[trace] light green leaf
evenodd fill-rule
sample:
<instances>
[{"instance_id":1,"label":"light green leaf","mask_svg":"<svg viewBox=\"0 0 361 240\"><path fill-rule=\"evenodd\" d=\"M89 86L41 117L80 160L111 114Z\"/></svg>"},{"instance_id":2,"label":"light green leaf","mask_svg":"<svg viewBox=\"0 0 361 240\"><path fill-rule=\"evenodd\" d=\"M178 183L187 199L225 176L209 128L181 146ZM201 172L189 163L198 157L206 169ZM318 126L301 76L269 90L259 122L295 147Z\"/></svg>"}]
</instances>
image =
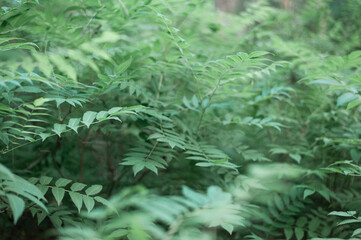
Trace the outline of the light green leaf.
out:
<instances>
[{"instance_id":1,"label":"light green leaf","mask_svg":"<svg viewBox=\"0 0 361 240\"><path fill-rule=\"evenodd\" d=\"M133 169L134 175L134 176L139 172L144 169L145 165L144 163L136 163L138 164L134 165L132 169Z\"/></svg>"},{"instance_id":2,"label":"light green leaf","mask_svg":"<svg viewBox=\"0 0 361 240\"><path fill-rule=\"evenodd\" d=\"M49 215L49 218L52 223L56 228L60 228L62 224L62 221L59 216L55 215L51 215L50 217Z\"/></svg>"},{"instance_id":3,"label":"light green leaf","mask_svg":"<svg viewBox=\"0 0 361 240\"><path fill-rule=\"evenodd\" d=\"M327 215L332 215L344 217L351 217L355 215L356 213L356 211L349 211L345 212L341 211L333 211L331 212Z\"/></svg>"},{"instance_id":4,"label":"light green leaf","mask_svg":"<svg viewBox=\"0 0 361 240\"><path fill-rule=\"evenodd\" d=\"M6 176L10 178L10 179L14 179L14 175L13 174L9 169L4 166L5 165L0 164L0 176L3 175L1 176Z\"/></svg>"},{"instance_id":5,"label":"light green leaf","mask_svg":"<svg viewBox=\"0 0 361 240\"><path fill-rule=\"evenodd\" d=\"M114 107L109 110L108 111L109 114L111 115L118 112L123 108L121 107Z\"/></svg>"},{"instance_id":6,"label":"light green leaf","mask_svg":"<svg viewBox=\"0 0 361 240\"><path fill-rule=\"evenodd\" d=\"M77 80L77 76L75 68L69 63L67 61L64 57L58 54L50 54L49 57L50 59L58 69L64 73L73 80L75 81Z\"/></svg>"},{"instance_id":7,"label":"light green leaf","mask_svg":"<svg viewBox=\"0 0 361 240\"><path fill-rule=\"evenodd\" d=\"M353 238L355 236L361 234L361 228L359 228L355 230L354 231L352 235Z\"/></svg>"},{"instance_id":8,"label":"light green leaf","mask_svg":"<svg viewBox=\"0 0 361 240\"><path fill-rule=\"evenodd\" d=\"M95 203L94 199L88 196L84 195L83 196L83 200L86 207L89 213L94 207Z\"/></svg>"},{"instance_id":9,"label":"light green leaf","mask_svg":"<svg viewBox=\"0 0 361 240\"><path fill-rule=\"evenodd\" d=\"M100 203L112 209L116 212L116 210L109 201L99 196L95 196L97 197L94 197L94 201L95 200Z\"/></svg>"},{"instance_id":10,"label":"light green leaf","mask_svg":"<svg viewBox=\"0 0 361 240\"><path fill-rule=\"evenodd\" d=\"M234 229L233 225L228 223L225 223L221 224L221 227L224 229L231 235Z\"/></svg>"},{"instance_id":11,"label":"light green leaf","mask_svg":"<svg viewBox=\"0 0 361 240\"><path fill-rule=\"evenodd\" d=\"M55 186L60 187L64 187L71 182L71 180L63 178L59 178L55 183Z\"/></svg>"},{"instance_id":12,"label":"light green leaf","mask_svg":"<svg viewBox=\"0 0 361 240\"><path fill-rule=\"evenodd\" d=\"M348 103L347 108L347 110L349 110L355 107L360 105L361 104L361 100L357 99L355 100L354 100Z\"/></svg>"},{"instance_id":13,"label":"light green leaf","mask_svg":"<svg viewBox=\"0 0 361 240\"><path fill-rule=\"evenodd\" d=\"M73 203L74 203L78 210L78 212L80 212L82 205L83 201L82 194L75 192L69 192L69 194Z\"/></svg>"},{"instance_id":14,"label":"light green leaf","mask_svg":"<svg viewBox=\"0 0 361 240\"><path fill-rule=\"evenodd\" d=\"M40 133L39 135L41 138L43 143L50 135L51 137L51 134L49 133Z\"/></svg>"},{"instance_id":15,"label":"light green leaf","mask_svg":"<svg viewBox=\"0 0 361 240\"><path fill-rule=\"evenodd\" d=\"M43 97L36 99L36 101L35 99L33 103L34 105L34 106L38 107L43 105L45 103L50 101L52 100L48 98L44 98Z\"/></svg>"},{"instance_id":16,"label":"light green leaf","mask_svg":"<svg viewBox=\"0 0 361 240\"><path fill-rule=\"evenodd\" d=\"M198 108L199 104L199 102L196 96L194 94L192 98L192 103L195 108Z\"/></svg>"},{"instance_id":17,"label":"light green leaf","mask_svg":"<svg viewBox=\"0 0 361 240\"><path fill-rule=\"evenodd\" d=\"M106 111L101 111L97 114L96 119L99 120L105 119L108 115L108 112Z\"/></svg>"},{"instance_id":18,"label":"light green leaf","mask_svg":"<svg viewBox=\"0 0 361 240\"><path fill-rule=\"evenodd\" d=\"M63 133L66 129L66 125L64 124L60 124L56 123L55 125L54 123L54 128L51 130L54 132L60 137L61 137L61 133Z\"/></svg>"},{"instance_id":19,"label":"light green leaf","mask_svg":"<svg viewBox=\"0 0 361 240\"><path fill-rule=\"evenodd\" d=\"M318 80L314 80L309 83L312 84L322 84L335 85L339 85L340 83L333 79L320 79Z\"/></svg>"},{"instance_id":20,"label":"light green leaf","mask_svg":"<svg viewBox=\"0 0 361 240\"><path fill-rule=\"evenodd\" d=\"M91 124L92 124L95 119L97 115L97 113L92 111L88 111L83 115L82 122L89 128Z\"/></svg>"},{"instance_id":21,"label":"light green leaf","mask_svg":"<svg viewBox=\"0 0 361 240\"><path fill-rule=\"evenodd\" d=\"M9 202L10 208L11 208L14 220L14 223L15 225L22 214L25 208L25 204L24 200L17 196L12 194L8 194L6 195L7 197Z\"/></svg>"},{"instance_id":22,"label":"light green leaf","mask_svg":"<svg viewBox=\"0 0 361 240\"><path fill-rule=\"evenodd\" d=\"M91 196L97 194L101 191L103 187L100 185L92 185L92 186L86 189L85 191L86 195Z\"/></svg>"},{"instance_id":23,"label":"light green leaf","mask_svg":"<svg viewBox=\"0 0 361 240\"><path fill-rule=\"evenodd\" d=\"M60 202L61 202L64 196L65 192L65 190L63 188L53 187L52 190L53 195L56 200L58 204L58 206L60 206Z\"/></svg>"},{"instance_id":24,"label":"light green leaf","mask_svg":"<svg viewBox=\"0 0 361 240\"><path fill-rule=\"evenodd\" d=\"M67 126L73 130L77 133L78 133L77 130L79 126L79 124L81 120L80 118L71 118L69 121L69 122Z\"/></svg>"},{"instance_id":25,"label":"light green leaf","mask_svg":"<svg viewBox=\"0 0 361 240\"><path fill-rule=\"evenodd\" d=\"M183 98L183 102L186 107L188 108L192 108L188 99L184 96Z\"/></svg>"},{"instance_id":26,"label":"light green leaf","mask_svg":"<svg viewBox=\"0 0 361 240\"><path fill-rule=\"evenodd\" d=\"M131 56L128 60L122 63L118 66L116 70L116 74L119 75L123 73L125 71L130 67L132 61L132 57Z\"/></svg>"},{"instance_id":27,"label":"light green leaf","mask_svg":"<svg viewBox=\"0 0 361 240\"><path fill-rule=\"evenodd\" d=\"M275 196L275 203L277 207L280 211L283 211L284 207L284 204L280 196L278 194L276 195Z\"/></svg>"},{"instance_id":28,"label":"light green leaf","mask_svg":"<svg viewBox=\"0 0 361 240\"><path fill-rule=\"evenodd\" d=\"M353 223L360 223L361 221L361 220L357 219L348 219L344 220L337 224L338 226L341 225Z\"/></svg>"},{"instance_id":29,"label":"light green leaf","mask_svg":"<svg viewBox=\"0 0 361 240\"><path fill-rule=\"evenodd\" d=\"M289 154L289 156L293 159L299 164L300 164L301 159L301 155L297 154Z\"/></svg>"},{"instance_id":30,"label":"light green leaf","mask_svg":"<svg viewBox=\"0 0 361 240\"><path fill-rule=\"evenodd\" d=\"M33 55L38 63L38 68L43 72L45 76L49 78L51 74L53 71L53 67L51 63L49 61L48 57L44 54L42 54L38 52L34 53L33 54Z\"/></svg>"},{"instance_id":31,"label":"light green leaf","mask_svg":"<svg viewBox=\"0 0 361 240\"><path fill-rule=\"evenodd\" d=\"M311 189L306 189L304 190L303 199L305 199L309 196L315 193L315 191Z\"/></svg>"},{"instance_id":32,"label":"light green leaf","mask_svg":"<svg viewBox=\"0 0 361 240\"><path fill-rule=\"evenodd\" d=\"M340 106L356 99L357 99L358 96L357 95L353 93L348 92L343 94L337 99L337 106Z\"/></svg>"},{"instance_id":33,"label":"light green leaf","mask_svg":"<svg viewBox=\"0 0 361 240\"><path fill-rule=\"evenodd\" d=\"M80 191L86 187L86 184L80 183L74 183L73 185L72 183L71 190L74 191Z\"/></svg>"},{"instance_id":34,"label":"light green leaf","mask_svg":"<svg viewBox=\"0 0 361 240\"><path fill-rule=\"evenodd\" d=\"M265 51L255 51L249 54L249 58L254 58L270 54L269 52Z\"/></svg>"},{"instance_id":35,"label":"light green leaf","mask_svg":"<svg viewBox=\"0 0 361 240\"><path fill-rule=\"evenodd\" d=\"M41 176L39 180L40 184L43 185L47 185L51 182L53 178L52 177L42 176Z\"/></svg>"}]
</instances>

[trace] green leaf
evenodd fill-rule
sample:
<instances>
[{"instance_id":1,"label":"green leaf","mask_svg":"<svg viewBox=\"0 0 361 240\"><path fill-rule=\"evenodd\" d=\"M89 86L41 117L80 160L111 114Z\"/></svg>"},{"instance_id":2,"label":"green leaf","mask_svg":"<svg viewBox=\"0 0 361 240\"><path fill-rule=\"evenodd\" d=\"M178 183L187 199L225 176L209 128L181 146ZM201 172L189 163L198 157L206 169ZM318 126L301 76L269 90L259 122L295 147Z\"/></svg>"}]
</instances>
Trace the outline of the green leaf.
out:
<instances>
[{"instance_id":1,"label":"green leaf","mask_svg":"<svg viewBox=\"0 0 361 240\"><path fill-rule=\"evenodd\" d=\"M347 108L347 110L349 110L355 107L360 105L361 104L361 100L357 99L355 100L354 100L348 103Z\"/></svg>"},{"instance_id":2,"label":"green leaf","mask_svg":"<svg viewBox=\"0 0 361 240\"><path fill-rule=\"evenodd\" d=\"M0 44L2 44L9 41L19 40L22 38L8 37L6 38L0 38Z\"/></svg>"},{"instance_id":3,"label":"green leaf","mask_svg":"<svg viewBox=\"0 0 361 240\"><path fill-rule=\"evenodd\" d=\"M293 235L293 230L290 228L285 228L284 231L286 239L287 240L291 239Z\"/></svg>"},{"instance_id":4,"label":"green leaf","mask_svg":"<svg viewBox=\"0 0 361 240\"><path fill-rule=\"evenodd\" d=\"M60 187L64 187L71 182L71 180L63 178L59 178L55 183L55 186Z\"/></svg>"},{"instance_id":5,"label":"green leaf","mask_svg":"<svg viewBox=\"0 0 361 240\"><path fill-rule=\"evenodd\" d=\"M269 52L263 51L255 51L249 54L250 59L251 58L254 58L270 54Z\"/></svg>"},{"instance_id":6,"label":"green leaf","mask_svg":"<svg viewBox=\"0 0 361 240\"><path fill-rule=\"evenodd\" d=\"M229 159L227 158L224 158L216 160L215 159L214 164L220 164L228 162Z\"/></svg>"},{"instance_id":7,"label":"green leaf","mask_svg":"<svg viewBox=\"0 0 361 240\"><path fill-rule=\"evenodd\" d=\"M301 159L301 155L297 154L289 154L289 156L293 159L299 164L300 164Z\"/></svg>"},{"instance_id":8,"label":"green leaf","mask_svg":"<svg viewBox=\"0 0 361 240\"><path fill-rule=\"evenodd\" d=\"M97 115L97 113L92 111L88 111L83 115L82 122L89 128L91 124L92 124L95 119Z\"/></svg>"},{"instance_id":9,"label":"green leaf","mask_svg":"<svg viewBox=\"0 0 361 240\"><path fill-rule=\"evenodd\" d=\"M43 195L45 195L47 192L49 188L48 186L38 185L37 186Z\"/></svg>"},{"instance_id":10,"label":"green leaf","mask_svg":"<svg viewBox=\"0 0 361 240\"><path fill-rule=\"evenodd\" d=\"M83 198L84 204L86 207L89 213L92 209L93 209L95 204L94 199L88 196L84 195L83 194Z\"/></svg>"},{"instance_id":11,"label":"green leaf","mask_svg":"<svg viewBox=\"0 0 361 240\"><path fill-rule=\"evenodd\" d=\"M56 200L58 204L59 207L60 205L60 204L64 196L65 192L65 190L63 188L53 187L52 190L53 195Z\"/></svg>"},{"instance_id":12,"label":"green leaf","mask_svg":"<svg viewBox=\"0 0 361 240\"><path fill-rule=\"evenodd\" d=\"M356 211L349 211L345 212L339 211L333 211L331 212L327 215L331 215L345 217L351 217L355 215L356 213Z\"/></svg>"},{"instance_id":13,"label":"green leaf","mask_svg":"<svg viewBox=\"0 0 361 240\"><path fill-rule=\"evenodd\" d=\"M116 70L116 74L119 75L123 73L125 71L130 67L132 61L132 57L129 58L129 59L118 66Z\"/></svg>"},{"instance_id":14,"label":"green leaf","mask_svg":"<svg viewBox=\"0 0 361 240\"><path fill-rule=\"evenodd\" d=\"M192 103L195 108L198 108L199 104L199 102L196 96L194 94L192 98Z\"/></svg>"},{"instance_id":15,"label":"green leaf","mask_svg":"<svg viewBox=\"0 0 361 240\"><path fill-rule=\"evenodd\" d=\"M301 228L307 223L307 218L303 216L302 216L299 218L298 219L296 223L297 226Z\"/></svg>"},{"instance_id":16,"label":"green leaf","mask_svg":"<svg viewBox=\"0 0 361 240\"><path fill-rule=\"evenodd\" d=\"M280 211L283 211L284 207L284 204L280 196L278 194L276 195L275 196L275 203L277 207Z\"/></svg>"},{"instance_id":17,"label":"green leaf","mask_svg":"<svg viewBox=\"0 0 361 240\"><path fill-rule=\"evenodd\" d=\"M59 137L61 137L61 133L63 133L66 129L66 125L64 124L60 124L56 123L55 125L54 123L54 127L52 131L56 133Z\"/></svg>"},{"instance_id":18,"label":"green leaf","mask_svg":"<svg viewBox=\"0 0 361 240\"><path fill-rule=\"evenodd\" d=\"M102 189L103 187L100 185L92 185L92 186L86 189L85 191L86 195L90 196L98 194Z\"/></svg>"},{"instance_id":19,"label":"green leaf","mask_svg":"<svg viewBox=\"0 0 361 240\"><path fill-rule=\"evenodd\" d=\"M361 55L361 51L359 50L357 50L352 52L348 55L349 60L350 59L356 59L360 57Z\"/></svg>"},{"instance_id":20,"label":"green leaf","mask_svg":"<svg viewBox=\"0 0 361 240\"><path fill-rule=\"evenodd\" d=\"M20 49L35 50L35 46L36 48L40 48L37 45L31 42L26 42L22 43L11 43L4 45L0 46L0 51L4 51L16 49Z\"/></svg>"},{"instance_id":21,"label":"green leaf","mask_svg":"<svg viewBox=\"0 0 361 240\"><path fill-rule=\"evenodd\" d=\"M70 195L72 201L77 208L78 210L79 213L80 211L82 206L83 200L82 196L83 196L82 194L75 192L69 192L69 196Z\"/></svg>"},{"instance_id":22,"label":"green leaf","mask_svg":"<svg viewBox=\"0 0 361 240\"><path fill-rule=\"evenodd\" d=\"M316 218L318 217L313 217L311 221L309 221L308 226L309 230L312 231L316 231L318 227L319 227L321 223L320 219Z\"/></svg>"},{"instance_id":23,"label":"green leaf","mask_svg":"<svg viewBox=\"0 0 361 240\"><path fill-rule=\"evenodd\" d=\"M9 143L9 139L8 134L4 132L0 132L0 140L6 145L10 144Z\"/></svg>"},{"instance_id":24,"label":"green leaf","mask_svg":"<svg viewBox=\"0 0 361 240\"><path fill-rule=\"evenodd\" d=\"M192 108L189 101L188 100L184 95L183 100L183 102L186 107L188 108Z\"/></svg>"},{"instance_id":25,"label":"green leaf","mask_svg":"<svg viewBox=\"0 0 361 240\"><path fill-rule=\"evenodd\" d=\"M77 80L77 76L75 68L69 63L67 61L64 57L58 54L50 54L49 57L51 61L55 64L58 69L64 73L73 80L75 81Z\"/></svg>"},{"instance_id":26,"label":"green leaf","mask_svg":"<svg viewBox=\"0 0 361 240\"><path fill-rule=\"evenodd\" d=\"M41 138L43 143L50 135L51 137L51 134L49 133L40 133L39 135Z\"/></svg>"},{"instance_id":27,"label":"green leaf","mask_svg":"<svg viewBox=\"0 0 361 240\"><path fill-rule=\"evenodd\" d=\"M57 228L60 228L62 224L62 221L59 216L55 215L51 215L50 217L49 215L49 218L54 226Z\"/></svg>"},{"instance_id":28,"label":"green leaf","mask_svg":"<svg viewBox=\"0 0 361 240\"><path fill-rule=\"evenodd\" d=\"M115 212L116 210L109 201L99 196L95 196L97 197L94 197L94 201L95 200L100 203L108 207L113 209Z\"/></svg>"},{"instance_id":29,"label":"green leaf","mask_svg":"<svg viewBox=\"0 0 361 240\"><path fill-rule=\"evenodd\" d=\"M309 196L315 193L315 191L311 189L305 189L303 195L303 199L305 199Z\"/></svg>"},{"instance_id":30,"label":"green leaf","mask_svg":"<svg viewBox=\"0 0 361 240\"><path fill-rule=\"evenodd\" d=\"M97 113L96 119L99 120L105 119L108 115L108 112L106 111L101 111Z\"/></svg>"},{"instance_id":31,"label":"green leaf","mask_svg":"<svg viewBox=\"0 0 361 240\"><path fill-rule=\"evenodd\" d=\"M111 115L118 112L123 108L121 107L114 107L109 110L108 111L109 114Z\"/></svg>"},{"instance_id":32,"label":"green leaf","mask_svg":"<svg viewBox=\"0 0 361 240\"><path fill-rule=\"evenodd\" d=\"M45 103L49 101L50 101L52 100L48 98L44 98L42 97L40 98L39 98L35 100L34 99L33 105L34 103L34 106L38 107L43 105Z\"/></svg>"},{"instance_id":33,"label":"green leaf","mask_svg":"<svg viewBox=\"0 0 361 240\"><path fill-rule=\"evenodd\" d=\"M6 176L10 178L10 179L14 179L14 175L13 174L10 170L0 163L0 178L1 180L1 176Z\"/></svg>"},{"instance_id":34,"label":"green leaf","mask_svg":"<svg viewBox=\"0 0 361 240\"><path fill-rule=\"evenodd\" d=\"M232 233L234 229L234 228L232 224L224 223L220 225L222 226L221 227L227 231L231 236L232 234Z\"/></svg>"},{"instance_id":35,"label":"green leaf","mask_svg":"<svg viewBox=\"0 0 361 240\"><path fill-rule=\"evenodd\" d=\"M301 240L303 238L304 234L304 233L303 229L299 228L295 228L294 232L295 230L295 235L297 240Z\"/></svg>"},{"instance_id":36,"label":"green leaf","mask_svg":"<svg viewBox=\"0 0 361 240\"><path fill-rule=\"evenodd\" d=\"M37 213L38 226L39 224L40 226L40 223L44 220L47 215L48 214L44 211L43 211L39 213Z\"/></svg>"},{"instance_id":37,"label":"green leaf","mask_svg":"<svg viewBox=\"0 0 361 240\"><path fill-rule=\"evenodd\" d=\"M77 192L75 191L80 191L86 187L86 184L80 183L73 183L71 187L71 190Z\"/></svg>"},{"instance_id":38,"label":"green leaf","mask_svg":"<svg viewBox=\"0 0 361 240\"><path fill-rule=\"evenodd\" d=\"M136 163L138 164L134 165L132 169L133 169L134 175L135 177L136 175L136 174L145 168L145 164L143 163Z\"/></svg>"},{"instance_id":39,"label":"green leaf","mask_svg":"<svg viewBox=\"0 0 361 240\"><path fill-rule=\"evenodd\" d=\"M310 82L310 84L322 84L335 85L339 85L340 83L333 79L318 79L320 80L315 80Z\"/></svg>"},{"instance_id":40,"label":"green leaf","mask_svg":"<svg viewBox=\"0 0 361 240\"><path fill-rule=\"evenodd\" d=\"M337 106L340 106L356 99L357 99L358 96L357 95L353 93L348 92L343 94L337 99Z\"/></svg>"},{"instance_id":41,"label":"green leaf","mask_svg":"<svg viewBox=\"0 0 361 240\"><path fill-rule=\"evenodd\" d=\"M352 236L353 237L357 235L361 234L361 228L357 228L359 229L354 230Z\"/></svg>"},{"instance_id":42,"label":"green leaf","mask_svg":"<svg viewBox=\"0 0 361 240\"><path fill-rule=\"evenodd\" d=\"M339 227L339 225L343 225L353 223L360 223L361 221L361 220L357 219L347 219L345 220L344 220L337 224Z\"/></svg>"},{"instance_id":43,"label":"green leaf","mask_svg":"<svg viewBox=\"0 0 361 240\"><path fill-rule=\"evenodd\" d=\"M24 200L17 196L12 194L8 194L6 195L7 197L9 202L10 208L11 208L14 220L14 223L15 225L22 214L25 208L25 204Z\"/></svg>"},{"instance_id":44,"label":"green leaf","mask_svg":"<svg viewBox=\"0 0 361 240\"><path fill-rule=\"evenodd\" d=\"M69 121L68 125L67 126L73 130L77 133L78 133L77 128L78 130L79 124L81 120L80 118L71 118Z\"/></svg>"},{"instance_id":45,"label":"green leaf","mask_svg":"<svg viewBox=\"0 0 361 240\"><path fill-rule=\"evenodd\" d=\"M53 178L51 177L44 176L40 177L39 181L41 185L47 185L51 182Z\"/></svg>"}]
</instances>

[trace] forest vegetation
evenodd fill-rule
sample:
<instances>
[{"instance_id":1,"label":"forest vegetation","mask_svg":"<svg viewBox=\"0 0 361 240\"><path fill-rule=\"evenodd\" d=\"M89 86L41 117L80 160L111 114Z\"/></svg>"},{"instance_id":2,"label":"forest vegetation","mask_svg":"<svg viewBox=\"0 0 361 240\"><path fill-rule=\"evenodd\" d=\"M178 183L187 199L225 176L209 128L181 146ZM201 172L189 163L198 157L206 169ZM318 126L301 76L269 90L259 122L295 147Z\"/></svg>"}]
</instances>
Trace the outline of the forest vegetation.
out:
<instances>
[{"instance_id":1,"label":"forest vegetation","mask_svg":"<svg viewBox=\"0 0 361 240\"><path fill-rule=\"evenodd\" d=\"M118 240L199 240L282 239L291 240L314 239L361 239L361 0L216 0L0 0L0 239Z\"/></svg>"}]
</instances>

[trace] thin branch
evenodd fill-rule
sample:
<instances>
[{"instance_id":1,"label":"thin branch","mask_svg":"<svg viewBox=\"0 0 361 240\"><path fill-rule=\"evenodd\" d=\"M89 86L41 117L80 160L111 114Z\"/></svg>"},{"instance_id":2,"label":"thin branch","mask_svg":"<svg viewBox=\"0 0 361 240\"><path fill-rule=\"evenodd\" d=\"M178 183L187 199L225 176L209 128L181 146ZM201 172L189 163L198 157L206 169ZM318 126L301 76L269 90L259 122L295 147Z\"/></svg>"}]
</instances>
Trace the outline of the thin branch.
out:
<instances>
[{"instance_id":1,"label":"thin branch","mask_svg":"<svg viewBox=\"0 0 361 240\"><path fill-rule=\"evenodd\" d=\"M101 5L101 8L96 11L94 15L90 18L88 22L83 28L81 34L84 35L84 34L87 29L89 25L98 13L99 12L104 8L104 4L102 7Z\"/></svg>"},{"instance_id":2,"label":"thin branch","mask_svg":"<svg viewBox=\"0 0 361 240\"><path fill-rule=\"evenodd\" d=\"M126 16L129 16L129 12L127 8L123 2L121 1L123 0L118 0L118 1L122 8Z\"/></svg>"},{"instance_id":3,"label":"thin branch","mask_svg":"<svg viewBox=\"0 0 361 240\"><path fill-rule=\"evenodd\" d=\"M55 159L55 155L56 151L60 145L59 137L58 137L54 146L51 151L51 154L52 162L55 168L59 174L60 176L64 178L64 174L62 172L60 168L57 164Z\"/></svg>"},{"instance_id":4,"label":"thin branch","mask_svg":"<svg viewBox=\"0 0 361 240\"><path fill-rule=\"evenodd\" d=\"M28 165L28 167L24 170L30 170L40 163L41 161L47 157L50 152L49 150L46 150L37 160Z\"/></svg>"},{"instance_id":5,"label":"thin branch","mask_svg":"<svg viewBox=\"0 0 361 240\"><path fill-rule=\"evenodd\" d=\"M84 165L85 149L89 132L90 131L87 131L85 136L82 142L81 154L80 165L80 178L79 182L83 182Z\"/></svg>"}]
</instances>

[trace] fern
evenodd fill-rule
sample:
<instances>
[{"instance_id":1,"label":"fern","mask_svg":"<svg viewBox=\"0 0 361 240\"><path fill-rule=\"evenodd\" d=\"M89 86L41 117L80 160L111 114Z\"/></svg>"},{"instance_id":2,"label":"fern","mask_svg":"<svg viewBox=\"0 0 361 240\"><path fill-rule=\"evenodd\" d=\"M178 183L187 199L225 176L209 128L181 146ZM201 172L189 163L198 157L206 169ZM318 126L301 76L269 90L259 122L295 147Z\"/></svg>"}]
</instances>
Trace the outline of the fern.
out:
<instances>
[{"instance_id":1,"label":"fern","mask_svg":"<svg viewBox=\"0 0 361 240\"><path fill-rule=\"evenodd\" d=\"M187 147L187 151L185 152L188 156L187 155L187 159L198 161L195 166L206 167L212 167L210 166L223 167L228 168L236 170L238 166L230 162L229 161L229 157L224 153L213 146L211 145L207 145L206 143L202 142L197 142L193 140L194 141L190 141L190 143Z\"/></svg>"},{"instance_id":2,"label":"fern","mask_svg":"<svg viewBox=\"0 0 361 240\"><path fill-rule=\"evenodd\" d=\"M52 177L43 176L39 178L32 178L28 180L33 184L37 184L38 187L44 195L50 190L57 203L58 207L60 205L66 193L67 193L79 212L80 212L84 202L84 205L89 213L93 209L95 205L95 201L102 203L107 203L105 199L98 196L93 196L98 194L102 189L102 185L93 185L86 188L86 184L76 182L71 184L70 189L64 189L72 180L61 178L57 179L54 186L49 185L53 179ZM84 193L79 193L79 192L84 190Z\"/></svg>"},{"instance_id":3,"label":"fern","mask_svg":"<svg viewBox=\"0 0 361 240\"><path fill-rule=\"evenodd\" d=\"M142 170L146 168L158 175L158 168L164 169L172 159L174 157L172 153L173 152L167 145L157 142L152 143L154 144L148 143L139 144L141 147L134 148L130 149L130 151L123 160L122 165L128 165L132 166L133 171L135 175Z\"/></svg>"},{"instance_id":4,"label":"fern","mask_svg":"<svg viewBox=\"0 0 361 240\"><path fill-rule=\"evenodd\" d=\"M25 207L29 207L29 202L32 202L32 204L37 206L45 212L48 212L47 208L42 201L46 201L43 194L36 186L22 178L11 173L7 168L0 164L0 173L1 171L0 180L0 200L7 205L8 205L11 210L13 218L14 224L16 224L20 217L24 213ZM9 209L4 207L3 203L1 207L3 211L9 211Z\"/></svg>"}]
</instances>

